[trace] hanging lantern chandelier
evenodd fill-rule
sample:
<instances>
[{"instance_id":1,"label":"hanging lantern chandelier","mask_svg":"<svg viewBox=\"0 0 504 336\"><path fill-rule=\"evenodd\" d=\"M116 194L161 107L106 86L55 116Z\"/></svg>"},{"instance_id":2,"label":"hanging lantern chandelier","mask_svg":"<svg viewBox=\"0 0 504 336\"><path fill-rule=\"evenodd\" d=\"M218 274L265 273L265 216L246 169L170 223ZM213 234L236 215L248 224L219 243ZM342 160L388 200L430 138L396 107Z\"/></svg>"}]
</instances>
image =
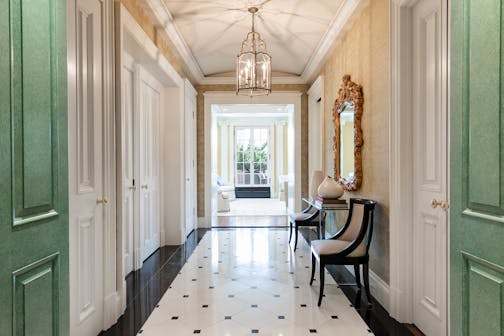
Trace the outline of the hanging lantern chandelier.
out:
<instances>
[{"instance_id":1,"label":"hanging lantern chandelier","mask_svg":"<svg viewBox=\"0 0 504 336\"><path fill-rule=\"evenodd\" d=\"M259 33L255 32L255 15L259 9L255 7L251 7L247 10L252 14L252 29L243 41L241 47L241 51L237 57L236 78L236 91L237 95L257 96L262 95L268 95L271 91L271 56L267 53L266 46Z\"/></svg>"}]
</instances>

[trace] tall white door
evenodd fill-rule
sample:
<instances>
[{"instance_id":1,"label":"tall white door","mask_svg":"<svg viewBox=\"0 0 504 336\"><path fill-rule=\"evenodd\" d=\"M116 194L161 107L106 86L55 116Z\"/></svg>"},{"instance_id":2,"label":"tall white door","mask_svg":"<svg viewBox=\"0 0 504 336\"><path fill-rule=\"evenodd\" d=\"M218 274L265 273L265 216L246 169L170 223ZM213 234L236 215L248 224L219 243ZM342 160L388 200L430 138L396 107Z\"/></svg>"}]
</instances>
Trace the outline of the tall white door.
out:
<instances>
[{"instance_id":1,"label":"tall white door","mask_svg":"<svg viewBox=\"0 0 504 336\"><path fill-rule=\"evenodd\" d=\"M135 181L135 153L136 155L135 145L136 133L134 128L136 124L135 119L135 66L133 58L127 54L123 54L122 84L121 128L122 172L122 228L123 250L123 258L124 276L134 270L134 230L135 216L137 216L138 208L135 198L137 191L137 181Z\"/></svg>"},{"instance_id":2,"label":"tall white door","mask_svg":"<svg viewBox=\"0 0 504 336\"><path fill-rule=\"evenodd\" d=\"M104 207L109 205L103 195L103 133L102 74L103 68L102 59L102 4L100 0L78 0L69 2L69 23L75 21L75 25L69 24L68 36L69 82L69 200L70 288L70 325L71 335L80 336L96 335L103 329L103 284L104 280L103 263Z\"/></svg>"},{"instance_id":3,"label":"tall white door","mask_svg":"<svg viewBox=\"0 0 504 336\"><path fill-rule=\"evenodd\" d=\"M448 184L447 163L448 154L447 149L448 134L447 111L447 0L424 0L418 2L413 11L414 70L413 76L414 122L414 233L413 259L414 265L413 283L414 287L413 296L414 300L413 315L413 323L428 336L447 335L447 249L448 215L437 202L447 201L447 188Z\"/></svg>"},{"instance_id":4,"label":"tall white door","mask_svg":"<svg viewBox=\"0 0 504 336\"><path fill-rule=\"evenodd\" d=\"M139 136L139 179L138 183L140 187L139 193L140 213L140 239L141 257L142 261L151 255L160 245L160 229L159 164L159 150L160 146L159 137L159 120L161 105L160 94L161 90L161 86L147 71L140 71L139 112L139 123L140 127Z\"/></svg>"},{"instance_id":5,"label":"tall white door","mask_svg":"<svg viewBox=\"0 0 504 336\"><path fill-rule=\"evenodd\" d=\"M186 95L185 102L185 187L185 213L186 235L189 235L196 227L196 201L195 166L196 144L195 138L196 130L195 116L196 114L195 97Z\"/></svg>"}]
</instances>

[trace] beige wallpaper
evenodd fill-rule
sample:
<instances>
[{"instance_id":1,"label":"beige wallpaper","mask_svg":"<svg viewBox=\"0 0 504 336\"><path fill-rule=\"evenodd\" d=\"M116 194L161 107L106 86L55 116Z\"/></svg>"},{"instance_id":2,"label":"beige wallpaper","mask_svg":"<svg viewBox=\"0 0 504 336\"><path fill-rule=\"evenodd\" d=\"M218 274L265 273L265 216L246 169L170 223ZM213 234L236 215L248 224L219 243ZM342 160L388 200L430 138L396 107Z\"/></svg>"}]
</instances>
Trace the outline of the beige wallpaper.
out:
<instances>
[{"instance_id":1,"label":"beige wallpaper","mask_svg":"<svg viewBox=\"0 0 504 336\"><path fill-rule=\"evenodd\" d=\"M335 45L332 53L323 68L325 97L325 125L333 125L332 116L332 110L343 75L350 74L353 81L362 85L364 94L364 109L362 123L364 141L363 152L363 181L361 189L357 192L347 193L347 197L356 196L370 198L375 200L379 203L375 213L375 228L370 253L370 268L385 281L389 283L389 191L388 170L389 144L388 140L389 86L389 0L372 0L369 5L361 14L343 38ZM329 127L325 140L326 172L334 173L334 168L332 148L335 128Z\"/></svg>"},{"instance_id":2,"label":"beige wallpaper","mask_svg":"<svg viewBox=\"0 0 504 336\"><path fill-rule=\"evenodd\" d=\"M118 3L122 3L158 48L182 78L188 78L194 86L194 78L191 78L190 73L186 68L182 58L178 52L175 46L165 32L162 24L157 21L155 15L147 4L145 0L114 0Z\"/></svg>"},{"instance_id":3,"label":"beige wallpaper","mask_svg":"<svg viewBox=\"0 0 504 336\"><path fill-rule=\"evenodd\" d=\"M195 87L198 92L197 101L197 177L198 217L204 217L205 201L204 195L205 189L204 154L204 93L214 91L235 91L235 84L226 84L224 85L199 85ZM301 169L302 189L302 195L305 196L308 192L308 165L307 161L308 157L308 101L306 93L309 87L308 85L278 84L273 84L272 91L298 91L303 92L301 106L301 123L302 127L301 134L301 159L302 165Z\"/></svg>"}]
</instances>

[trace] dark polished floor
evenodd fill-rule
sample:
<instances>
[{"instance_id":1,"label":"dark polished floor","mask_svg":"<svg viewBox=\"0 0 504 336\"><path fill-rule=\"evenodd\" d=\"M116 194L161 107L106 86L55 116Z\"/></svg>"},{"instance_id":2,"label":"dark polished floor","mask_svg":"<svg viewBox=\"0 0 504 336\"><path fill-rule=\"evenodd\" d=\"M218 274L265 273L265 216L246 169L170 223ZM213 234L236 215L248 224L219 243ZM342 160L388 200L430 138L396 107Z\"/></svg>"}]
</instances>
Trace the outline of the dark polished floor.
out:
<instances>
[{"instance_id":1,"label":"dark polished floor","mask_svg":"<svg viewBox=\"0 0 504 336\"><path fill-rule=\"evenodd\" d=\"M159 249L148 258L144 263L141 269L131 273L126 277L127 289L127 306L125 311L114 326L100 334L104 336L131 336L136 335L164 294L190 256L200 240L208 230L204 229L198 229L189 235L186 243L180 246L166 246Z\"/></svg>"},{"instance_id":2,"label":"dark polished floor","mask_svg":"<svg viewBox=\"0 0 504 336\"><path fill-rule=\"evenodd\" d=\"M180 246L169 246L161 248L145 261L143 267L139 270L130 274L127 278L127 305L126 310L117 323L108 330L100 334L104 336L131 336L136 335L170 285L194 250L200 240L208 230L204 229L198 229L191 234L185 244ZM406 326L394 320L379 303L375 300L372 308L368 307L365 297L357 289L353 275L344 266L328 266L327 268L345 294L352 303L372 332L378 336L413 336ZM308 229L301 229L302 235L308 242L316 237L315 231ZM233 230L227 228L213 230Z\"/></svg>"}]
</instances>

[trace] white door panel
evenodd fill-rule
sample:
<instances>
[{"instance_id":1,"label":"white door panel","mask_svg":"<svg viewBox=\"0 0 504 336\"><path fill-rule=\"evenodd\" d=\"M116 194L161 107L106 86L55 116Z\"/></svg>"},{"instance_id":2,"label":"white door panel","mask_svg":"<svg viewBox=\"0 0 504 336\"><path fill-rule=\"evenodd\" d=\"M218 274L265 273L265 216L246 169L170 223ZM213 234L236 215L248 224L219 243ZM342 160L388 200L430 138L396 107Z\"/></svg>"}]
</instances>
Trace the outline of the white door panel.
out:
<instances>
[{"instance_id":1,"label":"white door panel","mask_svg":"<svg viewBox=\"0 0 504 336\"><path fill-rule=\"evenodd\" d=\"M446 39L446 17L447 5L445 0L427 0L418 2L413 11L414 70L413 75L414 122L414 248L413 256L414 268L414 292L413 323L428 336L447 335L447 213L439 207L433 208L431 204L432 200L447 201L447 112L446 89L446 54L447 50Z\"/></svg>"},{"instance_id":2,"label":"white door panel","mask_svg":"<svg viewBox=\"0 0 504 336\"><path fill-rule=\"evenodd\" d=\"M103 280L104 206L109 206L103 202L103 112L102 97L103 93L102 78L103 67L102 48L102 5L100 0L76 0L69 7L75 19L75 32L72 25L69 31L69 63L76 68L69 75L69 83L76 83L75 87L69 88L69 94L75 97L75 110L71 108L69 114L69 179L70 229L70 334L78 336L96 335L103 329Z\"/></svg>"},{"instance_id":3,"label":"white door panel","mask_svg":"<svg viewBox=\"0 0 504 336\"><path fill-rule=\"evenodd\" d=\"M135 67L133 59L125 53L124 57L125 61L122 71L122 112L121 121L122 165L122 217L123 251L123 259L124 275L129 274L134 268L134 239L135 205L136 186L134 165L135 161L135 134L134 130L135 124L135 90L134 71Z\"/></svg>"},{"instance_id":4,"label":"white door panel","mask_svg":"<svg viewBox=\"0 0 504 336\"><path fill-rule=\"evenodd\" d=\"M159 171L158 167L159 163L159 117L161 105L160 94L161 85L151 76L146 71L140 71L140 104L139 108L140 122L140 131L139 135L140 149L140 160L139 181L140 191L139 195L140 199L140 237L142 261L152 254L160 245L159 186Z\"/></svg>"},{"instance_id":5,"label":"white door panel","mask_svg":"<svg viewBox=\"0 0 504 336\"><path fill-rule=\"evenodd\" d=\"M196 113L195 98L186 96L185 101L185 149L185 226L186 236L190 234L196 227L196 201L195 166L196 144L195 138L196 130L196 122L195 117Z\"/></svg>"}]
</instances>

